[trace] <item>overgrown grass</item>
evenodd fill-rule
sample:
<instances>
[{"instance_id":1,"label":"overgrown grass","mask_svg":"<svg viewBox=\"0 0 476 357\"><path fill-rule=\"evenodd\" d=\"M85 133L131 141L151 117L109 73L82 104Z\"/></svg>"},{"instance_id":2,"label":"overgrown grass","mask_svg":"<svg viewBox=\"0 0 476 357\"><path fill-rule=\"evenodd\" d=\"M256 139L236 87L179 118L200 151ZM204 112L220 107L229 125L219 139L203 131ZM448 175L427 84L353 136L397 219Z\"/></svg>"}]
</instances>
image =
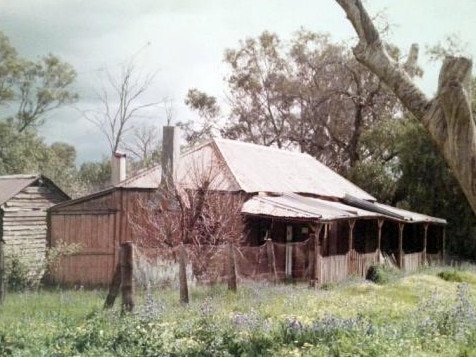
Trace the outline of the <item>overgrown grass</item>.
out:
<instances>
[{"instance_id":1,"label":"overgrown grass","mask_svg":"<svg viewBox=\"0 0 476 357\"><path fill-rule=\"evenodd\" d=\"M394 279L383 285L357 280L333 286L327 290L313 290L304 285L277 285L251 283L240 286L237 294L229 293L224 286L196 287L192 290L190 305L184 307L178 303L178 292L168 289L146 294L137 299L137 310L132 314L121 316L118 306L109 311L102 311L105 291L43 291L32 293L15 293L8 295L5 304L0 307L0 356L279 356L476 356L476 313L475 309L476 275L472 269L457 270L465 277L461 283L438 277L443 270L425 270L419 273Z\"/></svg>"}]
</instances>

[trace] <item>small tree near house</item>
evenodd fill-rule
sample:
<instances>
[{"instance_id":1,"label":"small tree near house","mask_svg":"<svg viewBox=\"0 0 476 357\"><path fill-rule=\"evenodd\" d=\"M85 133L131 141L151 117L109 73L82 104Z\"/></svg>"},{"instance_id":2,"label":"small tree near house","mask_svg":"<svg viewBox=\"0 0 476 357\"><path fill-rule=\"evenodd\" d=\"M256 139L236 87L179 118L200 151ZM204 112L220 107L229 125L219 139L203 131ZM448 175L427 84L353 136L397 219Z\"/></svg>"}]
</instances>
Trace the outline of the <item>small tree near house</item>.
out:
<instances>
[{"instance_id":1,"label":"small tree near house","mask_svg":"<svg viewBox=\"0 0 476 357\"><path fill-rule=\"evenodd\" d=\"M184 179L180 183L172 184L168 182L163 182L155 195L150 200L137 200L137 206L129 218L132 223L137 245L146 248L155 248L162 259L179 262L180 299L181 303L188 303L189 299L186 271L186 253L191 264L194 275L199 281L215 281L221 272L219 267L223 266L223 255L218 255L218 251L225 245L229 246L228 255L232 258L233 253L231 246L240 242L244 228L241 212L243 200L240 195L216 190L221 177L219 165L210 165L194 163ZM236 290L236 280L234 273L233 259L228 259L230 261L227 274L229 279L228 284L230 289Z\"/></svg>"}]
</instances>

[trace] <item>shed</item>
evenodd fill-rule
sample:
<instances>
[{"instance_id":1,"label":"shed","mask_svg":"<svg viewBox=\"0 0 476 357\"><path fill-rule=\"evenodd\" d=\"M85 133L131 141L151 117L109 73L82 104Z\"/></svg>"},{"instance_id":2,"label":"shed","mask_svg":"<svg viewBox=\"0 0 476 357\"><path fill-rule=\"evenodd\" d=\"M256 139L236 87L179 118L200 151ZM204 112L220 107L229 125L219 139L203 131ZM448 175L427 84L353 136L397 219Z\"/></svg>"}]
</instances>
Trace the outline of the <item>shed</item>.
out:
<instances>
[{"instance_id":1,"label":"shed","mask_svg":"<svg viewBox=\"0 0 476 357\"><path fill-rule=\"evenodd\" d=\"M10 175L8 176L0 176L0 237L4 242L4 252L6 256L17 255L27 267L31 275L41 273L42 262L45 256L47 237L47 208L71 198L49 179L42 175Z\"/></svg>"}]
</instances>

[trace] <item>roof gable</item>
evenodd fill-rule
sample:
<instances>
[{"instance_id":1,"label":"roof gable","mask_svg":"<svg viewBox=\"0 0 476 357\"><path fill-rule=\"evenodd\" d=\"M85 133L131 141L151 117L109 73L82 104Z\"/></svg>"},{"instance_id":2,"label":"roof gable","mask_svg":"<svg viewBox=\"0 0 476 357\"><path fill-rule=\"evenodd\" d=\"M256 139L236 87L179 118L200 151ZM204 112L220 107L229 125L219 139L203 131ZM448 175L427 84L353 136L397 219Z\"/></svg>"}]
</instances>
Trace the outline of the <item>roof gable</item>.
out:
<instances>
[{"instance_id":1,"label":"roof gable","mask_svg":"<svg viewBox=\"0 0 476 357\"><path fill-rule=\"evenodd\" d=\"M4 203L13 197L26 187L34 182L39 179L39 175L9 175L7 176L0 176L0 205Z\"/></svg>"},{"instance_id":2,"label":"roof gable","mask_svg":"<svg viewBox=\"0 0 476 357\"><path fill-rule=\"evenodd\" d=\"M16 195L22 190L40 180L44 180L53 186L62 196L63 194L65 200L70 199L70 197L65 193L56 185L52 181L46 177L42 175L33 175L24 174L22 175L10 175L0 176L0 205L1 205Z\"/></svg>"}]
</instances>

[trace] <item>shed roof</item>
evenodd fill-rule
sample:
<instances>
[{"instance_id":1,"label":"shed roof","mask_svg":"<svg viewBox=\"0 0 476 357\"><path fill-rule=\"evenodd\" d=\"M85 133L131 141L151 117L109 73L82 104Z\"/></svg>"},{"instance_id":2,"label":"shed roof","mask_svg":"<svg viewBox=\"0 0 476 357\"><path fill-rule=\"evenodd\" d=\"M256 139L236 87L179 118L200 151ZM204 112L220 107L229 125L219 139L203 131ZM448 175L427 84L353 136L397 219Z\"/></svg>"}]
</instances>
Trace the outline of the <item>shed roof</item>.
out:
<instances>
[{"instance_id":1,"label":"shed roof","mask_svg":"<svg viewBox=\"0 0 476 357\"><path fill-rule=\"evenodd\" d=\"M48 182L52 184L64 195L66 199L71 198L66 194L56 185L52 181L46 177L42 175L38 174L19 174L17 175L10 175L0 176L0 205L4 203L16 195L25 188L39 180L43 180Z\"/></svg>"}]
</instances>

